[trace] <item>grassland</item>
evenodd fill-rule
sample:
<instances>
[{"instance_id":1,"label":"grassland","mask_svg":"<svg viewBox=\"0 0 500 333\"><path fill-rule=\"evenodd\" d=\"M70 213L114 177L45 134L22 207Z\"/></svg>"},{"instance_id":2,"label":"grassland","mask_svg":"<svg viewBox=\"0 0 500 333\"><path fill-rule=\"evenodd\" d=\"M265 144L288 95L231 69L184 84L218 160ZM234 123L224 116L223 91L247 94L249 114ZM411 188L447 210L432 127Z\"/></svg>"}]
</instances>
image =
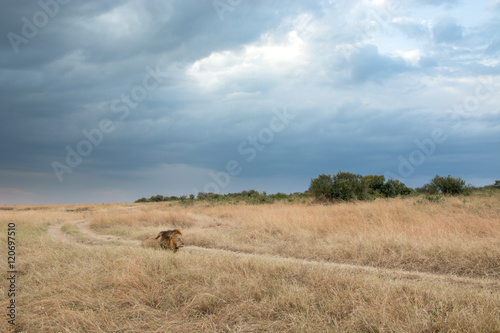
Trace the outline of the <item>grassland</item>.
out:
<instances>
[{"instance_id":1,"label":"grassland","mask_svg":"<svg viewBox=\"0 0 500 333\"><path fill-rule=\"evenodd\" d=\"M195 203L188 206L170 203L110 204L55 206L4 207L0 212L0 222L5 226L11 221L17 224L17 318L15 327L9 326L5 315L0 322L0 332L41 332L500 332L500 194L491 192L468 196L446 197L445 201L431 202L423 196L364 202L322 205L313 203L280 203L265 205ZM187 246L177 253L142 248L138 245L141 239L171 228L181 228ZM4 278L0 284L2 295L7 295L8 282ZM6 246L6 226L0 245L4 254ZM0 308L6 309L8 299L0 301Z\"/></svg>"}]
</instances>

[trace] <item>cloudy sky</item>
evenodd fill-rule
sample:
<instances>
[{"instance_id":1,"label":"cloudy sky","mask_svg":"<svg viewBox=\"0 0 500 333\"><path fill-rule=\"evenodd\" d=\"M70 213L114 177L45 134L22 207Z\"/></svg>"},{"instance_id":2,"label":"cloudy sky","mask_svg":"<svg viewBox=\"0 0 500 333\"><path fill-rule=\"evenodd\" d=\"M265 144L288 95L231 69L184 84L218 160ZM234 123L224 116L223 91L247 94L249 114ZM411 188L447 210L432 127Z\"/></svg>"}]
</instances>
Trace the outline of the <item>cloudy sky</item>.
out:
<instances>
[{"instance_id":1,"label":"cloudy sky","mask_svg":"<svg viewBox=\"0 0 500 333\"><path fill-rule=\"evenodd\" d=\"M400 180L412 187L422 186L437 174L463 178L473 185L488 185L500 178L500 0L364 0L342 1L266 0L87 1L69 0L3 1L0 16L1 39L0 44L0 205L95 202L126 202L157 194L179 195L203 192L225 193L253 189L270 193L304 191L315 176L345 171L363 174L377 174Z\"/></svg>"}]
</instances>

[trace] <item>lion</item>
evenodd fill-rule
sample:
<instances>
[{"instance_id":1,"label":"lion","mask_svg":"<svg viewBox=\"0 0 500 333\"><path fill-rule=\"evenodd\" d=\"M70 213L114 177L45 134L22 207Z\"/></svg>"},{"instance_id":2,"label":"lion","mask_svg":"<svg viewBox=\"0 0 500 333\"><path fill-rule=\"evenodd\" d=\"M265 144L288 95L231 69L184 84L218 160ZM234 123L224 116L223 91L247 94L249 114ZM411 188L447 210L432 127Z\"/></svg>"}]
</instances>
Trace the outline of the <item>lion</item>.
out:
<instances>
[{"instance_id":1,"label":"lion","mask_svg":"<svg viewBox=\"0 0 500 333\"><path fill-rule=\"evenodd\" d=\"M151 237L146 239L142 242L143 247L150 248L171 249L174 253L184 246L182 238L182 234L180 230L174 229L175 230L162 231L155 237Z\"/></svg>"}]
</instances>

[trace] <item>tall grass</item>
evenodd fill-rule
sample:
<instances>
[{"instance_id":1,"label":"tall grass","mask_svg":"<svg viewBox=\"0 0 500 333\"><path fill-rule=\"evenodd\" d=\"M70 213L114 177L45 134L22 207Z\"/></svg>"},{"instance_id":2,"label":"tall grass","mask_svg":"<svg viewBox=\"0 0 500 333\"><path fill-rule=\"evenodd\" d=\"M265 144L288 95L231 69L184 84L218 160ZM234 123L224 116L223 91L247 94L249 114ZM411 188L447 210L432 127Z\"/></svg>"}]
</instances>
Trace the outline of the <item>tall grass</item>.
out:
<instances>
[{"instance_id":1,"label":"tall grass","mask_svg":"<svg viewBox=\"0 0 500 333\"><path fill-rule=\"evenodd\" d=\"M193 226L194 220L187 210L177 205L161 203L162 204L147 204L134 206L127 206L115 207L111 209L106 208L93 210L90 215L92 227L96 229L111 227L118 225L130 227L153 226L169 226L183 228Z\"/></svg>"},{"instance_id":2,"label":"tall grass","mask_svg":"<svg viewBox=\"0 0 500 333\"><path fill-rule=\"evenodd\" d=\"M32 257L33 263L24 269L19 281L23 288L18 298L19 308L17 332L172 332L273 331L277 332L360 331L390 331L421 332L456 331L493 332L500 327L498 305L500 300L497 290L425 281L402 280L392 281L372 275L362 275L320 267L311 268L300 264L284 263L274 259L262 259L240 258L225 254L210 256L185 252L176 254L139 248L70 246L54 243ZM6 332L6 323L2 322L0 326Z\"/></svg>"},{"instance_id":3,"label":"tall grass","mask_svg":"<svg viewBox=\"0 0 500 333\"><path fill-rule=\"evenodd\" d=\"M500 277L500 211L497 197L471 198L465 203L461 197L450 197L443 203L420 203L418 198L382 200L334 205L294 205L280 204L260 206L227 206L197 207L198 211L210 216L225 228L200 228L191 230L189 234L191 242L197 245L304 258L329 260L392 268L400 268L440 273L450 273L459 275Z\"/></svg>"},{"instance_id":4,"label":"tall grass","mask_svg":"<svg viewBox=\"0 0 500 333\"><path fill-rule=\"evenodd\" d=\"M500 332L500 201L496 196L447 197L445 202L433 203L419 197L333 205L302 204L246 205L213 205L201 203L186 208L165 203L105 205L70 206L45 206L29 210L20 207L0 212L0 223L15 222L18 233L18 273L16 302L18 306L16 332L334 332ZM47 233L47 226L90 217L93 232L105 234L118 234L137 239L165 228L181 227L186 244L263 254L258 256L232 253L228 251L200 251L188 246L177 253L142 248L138 246L101 241L92 245L57 240ZM474 280L438 279L342 268L338 266L282 259L284 257L312 259L469 276ZM65 229L76 241L80 236L75 225L65 223ZM4 317L0 322L0 332L14 331ZM8 284L4 278L0 283L0 292L6 295ZM1 254L5 253L5 237L0 237ZM7 300L1 299L0 307L6 309Z\"/></svg>"}]
</instances>

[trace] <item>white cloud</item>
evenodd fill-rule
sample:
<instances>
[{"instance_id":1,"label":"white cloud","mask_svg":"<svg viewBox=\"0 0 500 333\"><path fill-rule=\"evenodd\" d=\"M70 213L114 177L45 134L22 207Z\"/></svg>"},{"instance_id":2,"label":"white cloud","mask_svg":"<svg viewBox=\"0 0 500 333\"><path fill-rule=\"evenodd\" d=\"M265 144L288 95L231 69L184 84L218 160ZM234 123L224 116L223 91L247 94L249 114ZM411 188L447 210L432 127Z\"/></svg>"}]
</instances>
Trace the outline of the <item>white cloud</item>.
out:
<instances>
[{"instance_id":1,"label":"white cloud","mask_svg":"<svg viewBox=\"0 0 500 333\"><path fill-rule=\"evenodd\" d=\"M420 50L419 49L415 49L413 50L404 51L400 50L396 50L396 53L404 59L410 64L413 66L417 66L422 56L422 54Z\"/></svg>"},{"instance_id":2,"label":"white cloud","mask_svg":"<svg viewBox=\"0 0 500 333\"><path fill-rule=\"evenodd\" d=\"M298 75L303 70L303 66L307 64L307 51L305 41L298 35L297 31L293 30L288 33L284 41L278 40L271 33L263 35L259 42L243 46L241 50L237 51L228 51L214 52L207 57L194 62L187 70L187 74L197 79L200 86L207 91L212 91L225 88L236 80L251 80L261 76L266 77L270 76L274 77L291 76Z\"/></svg>"},{"instance_id":3,"label":"white cloud","mask_svg":"<svg viewBox=\"0 0 500 333\"><path fill-rule=\"evenodd\" d=\"M423 19L417 19L413 17L397 17L393 19L392 24L398 29L407 37L415 39L426 38L429 34L429 24L427 20Z\"/></svg>"}]
</instances>

